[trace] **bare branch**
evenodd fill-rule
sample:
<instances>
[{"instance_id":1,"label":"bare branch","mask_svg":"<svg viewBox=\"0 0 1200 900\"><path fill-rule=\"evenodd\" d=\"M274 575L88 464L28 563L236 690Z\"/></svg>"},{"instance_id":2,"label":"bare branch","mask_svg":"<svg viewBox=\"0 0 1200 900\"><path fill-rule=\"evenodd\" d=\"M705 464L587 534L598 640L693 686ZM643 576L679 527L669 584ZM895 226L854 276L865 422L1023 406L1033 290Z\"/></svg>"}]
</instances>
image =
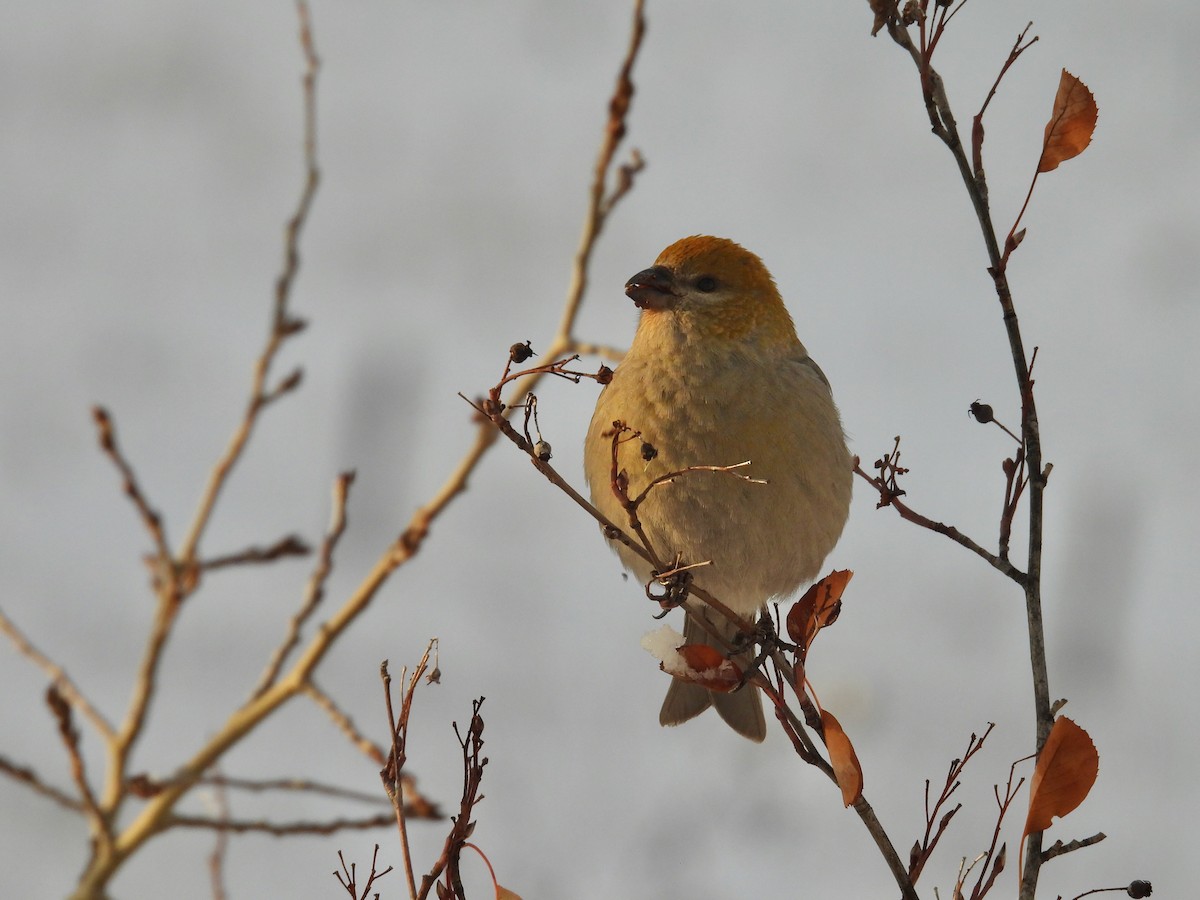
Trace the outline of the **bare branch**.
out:
<instances>
[{"instance_id":1,"label":"bare branch","mask_svg":"<svg viewBox=\"0 0 1200 900\"><path fill-rule=\"evenodd\" d=\"M185 566L195 560L200 542L231 471L239 460L258 420L259 414L270 403L299 386L301 376L297 369L272 388L268 384L272 364L286 340L305 328L304 321L292 316L289 310L290 297L300 263L299 240L307 220L320 180L317 151L316 85L320 64L313 40L309 8L306 0L296 0L300 26L300 43L307 63L303 78L304 107L304 146L305 182L298 204L285 229L283 267L275 282L275 300L270 332L265 346L254 366L250 395L245 411L224 452L212 470L197 511L177 557Z\"/></svg>"},{"instance_id":2,"label":"bare branch","mask_svg":"<svg viewBox=\"0 0 1200 900\"><path fill-rule=\"evenodd\" d=\"M72 778L79 792L81 809L89 821L93 837L102 844L111 845L113 838L110 823L100 808L88 780L79 742L79 735L73 724L71 706L52 684L46 693L46 701L57 722L60 736L70 760Z\"/></svg>"},{"instance_id":3,"label":"bare branch","mask_svg":"<svg viewBox=\"0 0 1200 900\"><path fill-rule=\"evenodd\" d=\"M615 155L627 132L626 120L634 94L632 73L645 32L644 1L635 0L631 32L628 46L617 76L617 84L609 104L609 113L603 141L595 164L584 228L576 251L566 305L554 342L545 356L555 358L569 351L576 317L586 291L592 251L609 216L619 200L628 193L635 173L645 165L636 151L630 164L623 168L616 188L610 196L607 191L607 182ZM525 390L533 389L531 382Z\"/></svg>"},{"instance_id":4,"label":"bare branch","mask_svg":"<svg viewBox=\"0 0 1200 900\"><path fill-rule=\"evenodd\" d=\"M302 778L250 779L222 775L216 775L199 778L195 784L214 786L221 789L232 789L255 793L281 791L319 795L374 805L383 805L385 801L375 794L350 789Z\"/></svg>"},{"instance_id":5,"label":"bare branch","mask_svg":"<svg viewBox=\"0 0 1200 900\"><path fill-rule=\"evenodd\" d=\"M72 811L79 812L83 810L83 805L79 800L60 789L46 783L32 768L22 766L0 755L0 772L20 783L27 785L35 792L52 800L59 805Z\"/></svg>"},{"instance_id":6,"label":"bare branch","mask_svg":"<svg viewBox=\"0 0 1200 900\"><path fill-rule=\"evenodd\" d=\"M891 506L902 518L919 526L943 535L979 556L999 571L1017 583L1024 586L1027 576L1006 559L990 552L954 527L928 518L913 510L900 500L897 494L890 491L882 478L873 477L864 471L857 461L854 472L872 485L880 494L881 499L878 506Z\"/></svg>"},{"instance_id":7,"label":"bare branch","mask_svg":"<svg viewBox=\"0 0 1200 900\"><path fill-rule=\"evenodd\" d=\"M454 727L463 755L463 789L459 814L453 818L453 826L444 843L442 853L431 869L422 879L419 890L415 896L420 900L424 900L442 873L446 872L449 883L449 893L444 895L463 900L464 894L458 872L458 864L461 850L475 829L472 817L474 807L484 798L479 792L484 768L488 760L480 754L483 746L482 734L484 722L480 714L483 698L473 702L473 715L465 736L460 733L456 722Z\"/></svg>"},{"instance_id":8,"label":"bare branch","mask_svg":"<svg viewBox=\"0 0 1200 900\"><path fill-rule=\"evenodd\" d=\"M203 560L198 563L198 568L204 572L237 565L269 563L288 557L301 557L311 554L311 548L298 535L289 535L266 547L251 547L235 553Z\"/></svg>"},{"instance_id":9,"label":"bare branch","mask_svg":"<svg viewBox=\"0 0 1200 900\"><path fill-rule=\"evenodd\" d=\"M92 704L73 681L64 668L41 652L19 629L16 624L0 609L0 632L6 635L20 654L28 659L45 673L62 697L89 720L105 740L111 740L115 735L115 730L111 724Z\"/></svg>"},{"instance_id":10,"label":"bare branch","mask_svg":"<svg viewBox=\"0 0 1200 900\"><path fill-rule=\"evenodd\" d=\"M155 546L158 559L162 561L170 560L171 554L166 539L164 526L160 514L152 508L140 486L133 469L120 450L116 439L115 428L109 413L102 407L94 405L92 412L101 448L117 468L122 478L124 492L134 505Z\"/></svg>"},{"instance_id":11,"label":"bare branch","mask_svg":"<svg viewBox=\"0 0 1200 900\"><path fill-rule=\"evenodd\" d=\"M229 831L224 828L217 828L215 836L214 847L209 859L209 867L212 890L214 900L225 900L226 892L224 886L224 869L229 837ZM222 783L218 782L214 792L217 810L217 822L226 823L230 822L230 812L227 796Z\"/></svg>"},{"instance_id":12,"label":"bare branch","mask_svg":"<svg viewBox=\"0 0 1200 900\"><path fill-rule=\"evenodd\" d=\"M333 553L346 527L346 504L349 490L355 478L354 471L348 471L340 474L334 483L331 521L323 541L316 566L309 580L305 596L299 610L293 616L283 639L273 654L251 697L260 696L276 679L289 654L299 642L301 630L323 599L325 585L333 567Z\"/></svg>"},{"instance_id":13,"label":"bare branch","mask_svg":"<svg viewBox=\"0 0 1200 900\"><path fill-rule=\"evenodd\" d=\"M984 743L995 727L994 723L990 723L981 737L971 733L964 756L951 762L940 796L931 808L929 804L930 781L925 781L926 828L922 839L915 845L913 858L910 862L909 873L914 883L918 880L923 869L953 817L961 807L961 802L939 818L939 813L960 785L959 780L967 764L983 747Z\"/></svg>"},{"instance_id":14,"label":"bare branch","mask_svg":"<svg viewBox=\"0 0 1200 900\"><path fill-rule=\"evenodd\" d=\"M314 683L310 681L305 684L304 691L313 701L320 708L326 713L342 733L365 755L381 767L385 765L387 757L383 749L361 733L354 724L349 715L339 708L334 700Z\"/></svg>"},{"instance_id":15,"label":"bare branch","mask_svg":"<svg viewBox=\"0 0 1200 900\"><path fill-rule=\"evenodd\" d=\"M348 830L364 830L387 827L393 822L392 814L388 813L360 819L343 818L321 821L272 822L265 820L250 820L224 819L185 815L170 815L163 827L168 828L176 827L213 830L239 834L258 833L279 837L302 835L329 835Z\"/></svg>"},{"instance_id":16,"label":"bare branch","mask_svg":"<svg viewBox=\"0 0 1200 900\"><path fill-rule=\"evenodd\" d=\"M339 850L338 856L342 868L341 872L334 871L334 875L353 900L366 900L371 889L376 881L392 871L393 867L389 866L381 871L378 870L378 859L379 845L375 843L371 863L371 867L367 881L359 894L356 878L356 864L351 863L348 868L343 855ZM374 897L378 900L380 895L376 893Z\"/></svg>"},{"instance_id":17,"label":"bare branch","mask_svg":"<svg viewBox=\"0 0 1200 900\"><path fill-rule=\"evenodd\" d=\"M1098 843L1106 839L1106 834L1100 832L1086 838L1073 840L1064 844L1061 840L1057 841L1051 846L1042 852L1042 861L1046 862L1054 858Z\"/></svg>"}]
</instances>

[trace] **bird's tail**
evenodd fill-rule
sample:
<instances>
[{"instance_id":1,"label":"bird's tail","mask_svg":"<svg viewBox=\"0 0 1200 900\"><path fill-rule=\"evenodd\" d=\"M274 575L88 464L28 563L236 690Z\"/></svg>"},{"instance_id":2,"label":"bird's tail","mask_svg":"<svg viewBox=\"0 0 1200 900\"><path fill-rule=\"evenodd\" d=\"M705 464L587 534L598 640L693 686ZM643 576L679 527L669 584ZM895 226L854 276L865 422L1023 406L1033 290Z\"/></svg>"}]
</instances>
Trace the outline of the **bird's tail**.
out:
<instances>
[{"instance_id":1,"label":"bird's tail","mask_svg":"<svg viewBox=\"0 0 1200 900\"><path fill-rule=\"evenodd\" d=\"M734 692L712 692L699 685L673 678L660 712L660 724L666 726L678 725L700 714L710 706L714 706L722 719L738 733L756 742L764 741L766 726L760 695L756 688L746 685ZM685 622L685 643L716 645L711 636L689 616ZM714 616L714 625L731 639L738 629L731 623ZM752 651L733 658L743 669L752 659Z\"/></svg>"}]
</instances>

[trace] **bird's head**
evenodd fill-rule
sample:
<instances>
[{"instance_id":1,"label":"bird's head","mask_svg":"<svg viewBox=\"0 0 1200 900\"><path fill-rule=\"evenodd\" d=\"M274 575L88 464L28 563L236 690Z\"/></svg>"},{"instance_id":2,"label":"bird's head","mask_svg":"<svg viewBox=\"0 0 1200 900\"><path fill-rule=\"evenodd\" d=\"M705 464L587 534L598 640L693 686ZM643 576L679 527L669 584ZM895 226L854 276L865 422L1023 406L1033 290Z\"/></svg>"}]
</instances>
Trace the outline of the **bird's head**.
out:
<instances>
[{"instance_id":1,"label":"bird's head","mask_svg":"<svg viewBox=\"0 0 1200 900\"><path fill-rule=\"evenodd\" d=\"M796 340L794 326L770 274L759 258L731 240L709 236L692 236L680 240L663 250L653 266L634 275L626 284L626 293L643 312L642 328L656 328L664 324L663 316L675 320L688 330L707 337L790 342Z\"/></svg>"}]
</instances>

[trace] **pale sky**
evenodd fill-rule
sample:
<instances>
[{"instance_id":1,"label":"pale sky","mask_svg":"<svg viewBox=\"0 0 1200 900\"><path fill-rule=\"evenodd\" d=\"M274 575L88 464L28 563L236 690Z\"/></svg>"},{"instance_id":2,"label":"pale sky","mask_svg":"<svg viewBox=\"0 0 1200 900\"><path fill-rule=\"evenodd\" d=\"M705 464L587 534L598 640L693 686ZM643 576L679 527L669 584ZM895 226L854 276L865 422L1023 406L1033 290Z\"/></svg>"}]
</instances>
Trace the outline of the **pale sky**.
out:
<instances>
[{"instance_id":1,"label":"pale sky","mask_svg":"<svg viewBox=\"0 0 1200 900\"><path fill-rule=\"evenodd\" d=\"M0 45L0 607L119 720L153 606L140 557L151 548L95 439L88 408L104 403L173 544L180 540L208 470L235 426L265 332L284 223L300 190L301 59L292 4L118 2L8 5ZM1197 679L1195 409L1200 166L1199 9L1191 2L973 2L956 17L937 59L964 132L1017 34L1031 18L1040 40L1009 73L988 113L985 156L996 219L1005 231L1024 198L1062 67L1091 86L1101 110L1093 146L1039 181L1009 273L1028 346L1040 347L1036 372L1049 481L1044 585L1052 694L1096 740L1102 767L1091 797L1048 834L1051 842L1107 832L1108 841L1046 865L1046 898L1150 878L1160 896L1186 896L1200 879L1187 825L1199 800L1192 758L1200 731L1189 694ZM630 17L626 4L316 2L322 183L305 236L293 310L311 325L284 353L278 372L304 367L303 389L267 413L202 545L213 556L298 533L319 541L336 472L358 470L327 603L334 608L443 480L473 438L464 402L493 383L514 340L545 347L558 323L591 169ZM911 61L884 36L871 39L868 4L651 2L628 139L648 163L599 244L578 337L625 346L637 320L621 286L674 239L697 232L731 237L760 255L774 274L804 340L831 380L854 449L869 465L901 434L911 506L993 545L1009 441L966 416L977 397L1013 428L1019 419L1007 346L974 218L949 154L929 132ZM378 662L412 663L437 635L444 683L419 694L409 763L426 793L454 810L461 785L452 721L467 722L472 698L484 694L488 764L475 835L506 886L530 898L894 897L895 887L868 835L823 776L799 762L779 733L758 747L736 737L711 716L665 732L656 723L665 677L639 645L653 612L588 519L508 447L496 446L428 540L326 662L318 679L377 741L383 738ZM1031 690L1020 592L958 546L897 520L859 482L847 530L826 566L855 570L840 622L815 647L808 674L857 745L869 798L903 854L923 829L922 791L990 720L998 726L959 789L964 808L920 881L923 896L948 896L959 861L986 848L994 818L992 788L1032 746ZM215 573L182 613L135 768L163 777L244 699L300 598L310 563ZM22 787L0 778L0 894L51 898L68 892L87 850L83 824ZM226 877L231 897L335 897L337 850L365 865L375 841L399 865L393 830L302 840L234 839ZM374 792L377 774L316 710L298 702L222 762L227 775L314 777ZM5 645L0 650L0 753L67 788L67 764L43 699L45 677ZM209 835L172 833L153 842L113 882L113 896L207 898ZM560 471L580 485L579 450L597 386L551 383L540 393L541 426ZM360 812L334 802L233 797L238 817L330 817ZM445 829L418 823L412 830L417 859L432 862ZM1007 823L1011 863L995 896L1012 896L1021 811ZM99 741L84 729L88 765L100 771ZM378 883L384 898L403 894L398 872Z\"/></svg>"}]
</instances>

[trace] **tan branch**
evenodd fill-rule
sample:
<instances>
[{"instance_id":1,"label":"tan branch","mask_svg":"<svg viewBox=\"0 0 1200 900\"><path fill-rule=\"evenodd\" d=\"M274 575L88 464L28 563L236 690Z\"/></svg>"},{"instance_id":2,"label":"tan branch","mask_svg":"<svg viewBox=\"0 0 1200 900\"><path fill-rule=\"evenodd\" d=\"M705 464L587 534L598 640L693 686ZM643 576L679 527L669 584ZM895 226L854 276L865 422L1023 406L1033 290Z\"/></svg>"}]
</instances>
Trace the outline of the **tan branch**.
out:
<instances>
[{"instance_id":1,"label":"tan branch","mask_svg":"<svg viewBox=\"0 0 1200 900\"><path fill-rule=\"evenodd\" d=\"M89 720L105 740L111 740L115 735L115 730L109 721L93 705L74 682L64 668L41 652L19 629L16 624L0 609L0 632L6 635L20 654L28 659L45 673L62 697Z\"/></svg>"},{"instance_id":2,"label":"tan branch","mask_svg":"<svg viewBox=\"0 0 1200 900\"><path fill-rule=\"evenodd\" d=\"M317 608L324 596L325 585L333 567L333 553L346 527L346 504L349 490L355 478L354 472L343 472L334 482L331 521L322 544L315 569L310 577L305 595L299 609L293 616L283 639L274 652L252 695L257 697L273 683L287 658L299 641L302 628Z\"/></svg>"},{"instance_id":3,"label":"tan branch","mask_svg":"<svg viewBox=\"0 0 1200 900\"><path fill-rule=\"evenodd\" d=\"M199 507L178 554L181 564L188 565L194 561L204 532L210 520L218 498L233 468L240 458L257 422L260 412L273 401L298 387L301 379L299 370L295 371L272 387L268 387L271 366L285 341L306 327L304 321L292 316L289 311L291 293L300 265L299 241L320 182L320 171L317 160L316 87L320 63L313 40L309 10L305 0L298 0L297 7L300 23L300 40L307 64L303 78L305 135L304 143L305 183L297 206L285 229L283 267L275 282L275 300L270 333L265 347L254 365L250 395L242 420L235 429L224 452L212 470L200 501Z\"/></svg>"},{"instance_id":4,"label":"tan branch","mask_svg":"<svg viewBox=\"0 0 1200 900\"><path fill-rule=\"evenodd\" d=\"M316 705L326 713L340 731L366 756L382 768L386 763L386 754L383 749L361 733L348 715L337 705L335 701L310 680L305 686L304 691Z\"/></svg>"}]
</instances>

